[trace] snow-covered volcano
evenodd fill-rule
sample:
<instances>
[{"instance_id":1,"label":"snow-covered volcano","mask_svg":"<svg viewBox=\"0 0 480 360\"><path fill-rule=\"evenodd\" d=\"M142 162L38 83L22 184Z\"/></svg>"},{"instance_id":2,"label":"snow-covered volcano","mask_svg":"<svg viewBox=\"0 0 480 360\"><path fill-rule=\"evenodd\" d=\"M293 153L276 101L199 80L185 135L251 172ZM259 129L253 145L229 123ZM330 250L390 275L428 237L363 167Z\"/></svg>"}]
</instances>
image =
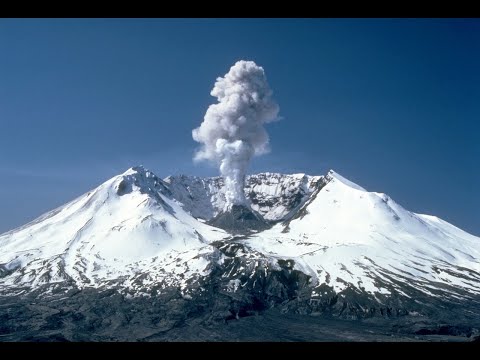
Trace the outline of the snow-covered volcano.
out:
<instances>
[{"instance_id":1,"label":"snow-covered volcano","mask_svg":"<svg viewBox=\"0 0 480 360\"><path fill-rule=\"evenodd\" d=\"M163 180L142 167L135 167L109 180L90 192L20 228L11 231L0 236L0 291L3 295L26 293L41 288L44 294L57 289L114 287L131 295L159 293L164 289L175 287L187 297L207 291L207 284L216 284L208 289L228 294L247 292L259 301L283 302L307 298L309 306L332 307L341 299L360 312L368 312L372 303L383 305L394 302L398 308L415 309L431 299L444 299L455 302L467 300L478 302L480 293L480 239L434 216L417 214L407 211L385 194L369 192L331 170L326 176L290 175L264 173L247 177L245 192L250 207L267 225L254 231L235 231L215 221L221 213L225 203L222 178L171 176Z\"/></svg>"}]
</instances>

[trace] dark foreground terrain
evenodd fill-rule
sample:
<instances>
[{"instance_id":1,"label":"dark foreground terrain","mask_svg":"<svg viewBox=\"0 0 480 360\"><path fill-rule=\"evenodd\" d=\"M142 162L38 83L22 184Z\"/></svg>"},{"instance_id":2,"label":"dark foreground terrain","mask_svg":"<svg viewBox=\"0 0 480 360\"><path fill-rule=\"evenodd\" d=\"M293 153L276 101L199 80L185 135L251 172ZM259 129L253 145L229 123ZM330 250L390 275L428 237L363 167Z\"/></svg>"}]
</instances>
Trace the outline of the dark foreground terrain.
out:
<instances>
[{"instance_id":1,"label":"dark foreground terrain","mask_svg":"<svg viewBox=\"0 0 480 360\"><path fill-rule=\"evenodd\" d=\"M213 305L183 298L174 292L160 297L127 299L116 291L92 292L87 291L74 292L66 296L44 300L32 297L0 297L0 341L448 341L461 342L478 340L479 329L470 325L446 323L430 320L420 315L408 315L396 317L385 317L379 316L356 320L349 320L313 313L306 315L291 313L284 313L279 307L258 311L244 312L234 316L222 306L222 301L215 301Z\"/></svg>"}]
</instances>

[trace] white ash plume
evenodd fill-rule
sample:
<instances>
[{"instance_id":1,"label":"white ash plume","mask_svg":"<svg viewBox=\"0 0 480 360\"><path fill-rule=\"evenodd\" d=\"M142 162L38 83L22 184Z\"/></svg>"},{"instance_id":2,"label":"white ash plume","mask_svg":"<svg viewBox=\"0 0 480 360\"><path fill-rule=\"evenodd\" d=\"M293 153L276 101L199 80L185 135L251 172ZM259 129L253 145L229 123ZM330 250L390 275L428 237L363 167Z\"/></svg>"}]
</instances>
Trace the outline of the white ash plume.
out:
<instances>
[{"instance_id":1,"label":"white ash plume","mask_svg":"<svg viewBox=\"0 0 480 360\"><path fill-rule=\"evenodd\" d=\"M246 172L251 159L255 155L266 154L269 150L269 138L263 124L278 120L279 107L272 98L272 92L267 82L264 69L253 62L241 60L235 63L226 75L217 79L211 94L218 99L218 103L210 105L205 115L202 124L192 132L193 139L202 144L201 148L197 151L194 157L194 161L208 160L218 164L221 174L225 179L227 209L233 205L246 204L244 192L244 184Z\"/></svg>"}]
</instances>

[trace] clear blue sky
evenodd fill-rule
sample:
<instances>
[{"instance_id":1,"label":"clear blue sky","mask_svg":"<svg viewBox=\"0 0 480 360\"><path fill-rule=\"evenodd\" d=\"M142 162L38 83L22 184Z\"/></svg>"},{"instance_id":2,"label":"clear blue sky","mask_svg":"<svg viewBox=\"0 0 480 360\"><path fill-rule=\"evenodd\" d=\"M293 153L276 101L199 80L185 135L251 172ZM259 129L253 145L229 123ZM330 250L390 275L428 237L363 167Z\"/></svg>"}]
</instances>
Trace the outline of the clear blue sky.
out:
<instances>
[{"instance_id":1,"label":"clear blue sky","mask_svg":"<svg viewBox=\"0 0 480 360\"><path fill-rule=\"evenodd\" d=\"M480 20L440 20L290 19L219 20L191 19L56 19L0 19L0 232L6 231L78 196L131 166L141 163L162 177L173 174L217 175L217 170L204 164L194 165L191 159L197 144L192 140L191 130L199 125L207 108L215 100L209 94L217 76L225 74L234 62L241 59L252 60L263 66L280 107L282 121L269 125L272 153L253 160L250 172L270 171L292 173L324 174L330 168L371 191L385 192L409 210L436 215L476 235L480 235L480 144Z\"/></svg>"}]
</instances>

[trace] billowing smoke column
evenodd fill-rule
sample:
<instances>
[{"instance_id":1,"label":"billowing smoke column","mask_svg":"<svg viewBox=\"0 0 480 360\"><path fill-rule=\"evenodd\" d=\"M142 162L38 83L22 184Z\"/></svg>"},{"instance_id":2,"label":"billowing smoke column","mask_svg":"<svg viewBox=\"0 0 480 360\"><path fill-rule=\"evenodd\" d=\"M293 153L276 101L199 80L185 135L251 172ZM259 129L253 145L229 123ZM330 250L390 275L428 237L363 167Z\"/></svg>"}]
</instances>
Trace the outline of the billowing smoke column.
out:
<instances>
[{"instance_id":1,"label":"billowing smoke column","mask_svg":"<svg viewBox=\"0 0 480 360\"><path fill-rule=\"evenodd\" d=\"M233 205L245 204L244 185L246 171L252 156L267 153L269 140L264 124L277 120L279 108L272 98L272 92L267 82L264 69L253 62L241 60L235 63L226 75L217 79L211 94L218 99L218 103L210 105L200 126L193 130L193 139L202 144L201 148L196 152L194 160L210 160L219 164L220 171L225 180L227 208Z\"/></svg>"}]
</instances>

